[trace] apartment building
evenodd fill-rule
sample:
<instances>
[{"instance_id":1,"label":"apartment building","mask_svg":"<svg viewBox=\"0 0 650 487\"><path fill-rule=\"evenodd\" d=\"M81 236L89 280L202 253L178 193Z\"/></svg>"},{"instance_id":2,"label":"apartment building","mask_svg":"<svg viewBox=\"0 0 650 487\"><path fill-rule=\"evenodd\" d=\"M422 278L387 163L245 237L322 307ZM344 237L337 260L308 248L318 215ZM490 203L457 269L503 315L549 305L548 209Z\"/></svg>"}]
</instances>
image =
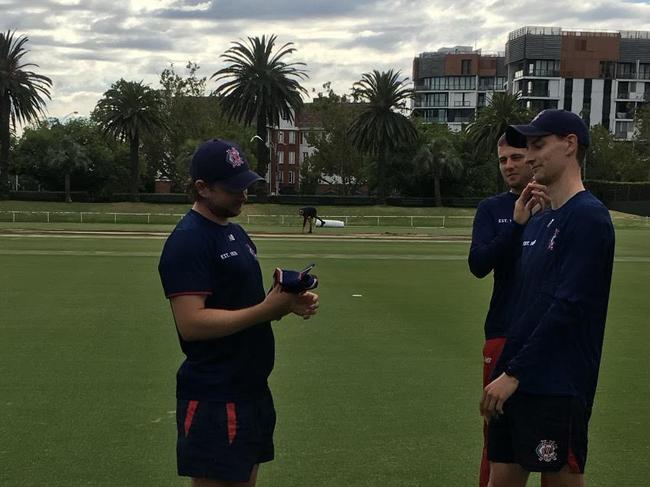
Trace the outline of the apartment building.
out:
<instances>
[{"instance_id":1,"label":"apartment building","mask_svg":"<svg viewBox=\"0 0 650 487\"><path fill-rule=\"evenodd\" d=\"M506 50L507 84L510 93L520 93L527 106L538 112L546 108L562 108L578 114L591 126L601 124L620 139L631 139L634 134L634 115L639 106L650 98L650 31L569 30L557 27L535 27L527 26L509 33Z\"/></svg>"},{"instance_id":2,"label":"apartment building","mask_svg":"<svg viewBox=\"0 0 650 487\"><path fill-rule=\"evenodd\" d=\"M463 125L472 121L478 109L488 104L494 91L504 91L507 78L507 73L504 56L497 54L482 54L481 50L475 50L468 46L457 46L450 48L442 48L435 52L422 52L414 59L412 78L414 83L415 95L413 105L413 112L429 122L445 123L453 130L460 130Z\"/></svg>"}]
</instances>

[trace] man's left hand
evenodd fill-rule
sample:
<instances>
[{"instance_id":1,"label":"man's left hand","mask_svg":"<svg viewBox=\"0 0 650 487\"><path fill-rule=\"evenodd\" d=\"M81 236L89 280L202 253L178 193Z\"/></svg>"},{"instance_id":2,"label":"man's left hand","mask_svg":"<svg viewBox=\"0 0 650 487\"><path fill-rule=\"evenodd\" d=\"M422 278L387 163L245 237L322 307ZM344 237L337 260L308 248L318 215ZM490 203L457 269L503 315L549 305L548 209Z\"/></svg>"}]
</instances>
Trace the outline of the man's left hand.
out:
<instances>
[{"instance_id":1,"label":"man's left hand","mask_svg":"<svg viewBox=\"0 0 650 487\"><path fill-rule=\"evenodd\" d=\"M485 387L480 404L481 415L488 420L492 417L503 413L503 405L518 388L519 382L515 377L502 373L500 376Z\"/></svg>"}]
</instances>

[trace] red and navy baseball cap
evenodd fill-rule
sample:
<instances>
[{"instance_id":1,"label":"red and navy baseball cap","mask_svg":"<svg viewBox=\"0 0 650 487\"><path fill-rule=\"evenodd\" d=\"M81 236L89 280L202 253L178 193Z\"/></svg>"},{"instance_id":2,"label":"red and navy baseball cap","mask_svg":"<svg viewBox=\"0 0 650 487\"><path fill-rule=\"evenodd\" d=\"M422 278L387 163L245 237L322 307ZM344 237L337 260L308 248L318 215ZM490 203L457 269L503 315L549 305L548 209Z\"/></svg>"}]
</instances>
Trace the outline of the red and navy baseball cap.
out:
<instances>
[{"instance_id":1,"label":"red and navy baseball cap","mask_svg":"<svg viewBox=\"0 0 650 487\"><path fill-rule=\"evenodd\" d=\"M239 147L234 143L217 139L212 139L200 145L196 150L192 158L190 169L190 174L193 181L202 180L209 184L216 183L228 190L237 192L245 190L254 183L264 179L250 169L246 157Z\"/></svg>"},{"instance_id":2,"label":"red and navy baseball cap","mask_svg":"<svg viewBox=\"0 0 650 487\"><path fill-rule=\"evenodd\" d=\"M548 109L541 112L527 125L510 125L506 130L506 138L509 143L516 140L517 135L522 135L526 137L541 137L552 135L565 136L571 134L575 134L580 145L588 147L590 142L589 129L583 120L576 114L570 111L555 109Z\"/></svg>"}]
</instances>

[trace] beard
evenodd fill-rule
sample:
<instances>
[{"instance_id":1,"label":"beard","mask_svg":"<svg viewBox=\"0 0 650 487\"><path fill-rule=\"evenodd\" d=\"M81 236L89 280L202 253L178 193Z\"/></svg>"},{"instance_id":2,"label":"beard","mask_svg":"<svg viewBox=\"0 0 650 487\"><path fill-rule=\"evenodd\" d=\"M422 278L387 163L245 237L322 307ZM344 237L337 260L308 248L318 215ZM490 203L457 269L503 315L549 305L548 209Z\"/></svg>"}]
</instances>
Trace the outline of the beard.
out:
<instances>
[{"instance_id":1,"label":"beard","mask_svg":"<svg viewBox=\"0 0 650 487\"><path fill-rule=\"evenodd\" d=\"M204 202L209 211L216 216L220 218L232 218L238 216L241 212L241 205L237 210L230 208L225 207L218 205L211 201L206 199Z\"/></svg>"}]
</instances>

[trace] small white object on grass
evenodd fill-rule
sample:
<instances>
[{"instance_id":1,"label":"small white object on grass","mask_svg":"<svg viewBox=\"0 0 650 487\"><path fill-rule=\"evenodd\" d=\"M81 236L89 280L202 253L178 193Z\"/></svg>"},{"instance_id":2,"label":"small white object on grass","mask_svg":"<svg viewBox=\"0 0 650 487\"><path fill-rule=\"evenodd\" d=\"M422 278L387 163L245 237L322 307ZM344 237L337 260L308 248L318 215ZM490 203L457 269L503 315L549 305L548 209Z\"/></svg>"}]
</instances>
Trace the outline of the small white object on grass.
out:
<instances>
[{"instance_id":1,"label":"small white object on grass","mask_svg":"<svg viewBox=\"0 0 650 487\"><path fill-rule=\"evenodd\" d=\"M364 295L360 294L353 294L352 297L361 297Z\"/></svg>"}]
</instances>

